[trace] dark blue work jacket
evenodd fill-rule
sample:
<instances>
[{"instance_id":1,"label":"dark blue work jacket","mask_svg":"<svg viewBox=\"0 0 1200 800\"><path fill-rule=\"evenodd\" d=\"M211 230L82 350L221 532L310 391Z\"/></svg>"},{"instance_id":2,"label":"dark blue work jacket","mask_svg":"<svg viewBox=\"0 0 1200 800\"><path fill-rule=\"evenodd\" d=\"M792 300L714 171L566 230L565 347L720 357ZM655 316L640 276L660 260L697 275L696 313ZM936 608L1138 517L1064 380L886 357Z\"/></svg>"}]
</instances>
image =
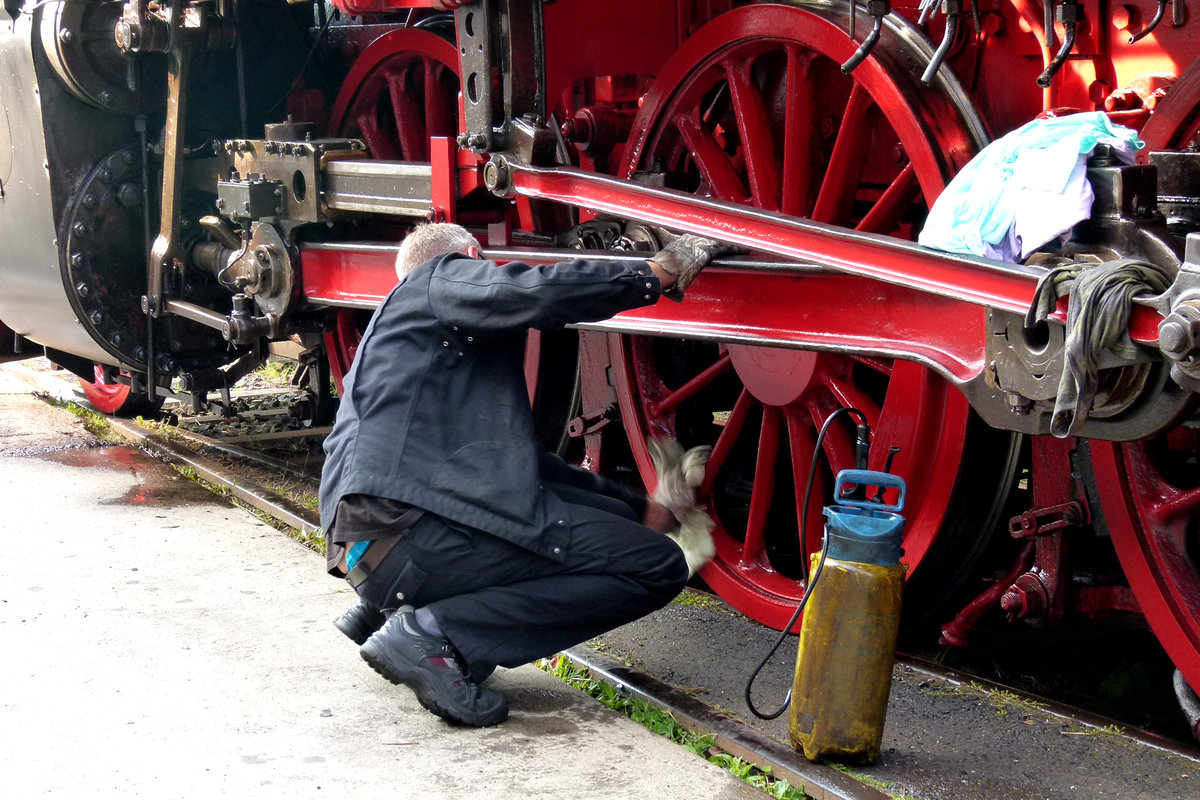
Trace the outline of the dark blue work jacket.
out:
<instances>
[{"instance_id":1,"label":"dark blue work jacket","mask_svg":"<svg viewBox=\"0 0 1200 800\"><path fill-rule=\"evenodd\" d=\"M499 265L453 252L419 266L389 294L372 317L348 375L333 430L327 438L320 491L321 524L328 533L340 498L355 493L389 498L428 510L452 521L491 533L539 554L559 560L564 559L570 521L565 504L543 486L552 480L611 493L612 484L544 457L537 448L524 371L524 338L528 328L553 329L572 323L606 319L621 311L654 303L660 297L660 284L644 260L605 262L580 259L536 268L517 262ZM572 479L563 481L562 470L568 469Z\"/></svg>"}]
</instances>

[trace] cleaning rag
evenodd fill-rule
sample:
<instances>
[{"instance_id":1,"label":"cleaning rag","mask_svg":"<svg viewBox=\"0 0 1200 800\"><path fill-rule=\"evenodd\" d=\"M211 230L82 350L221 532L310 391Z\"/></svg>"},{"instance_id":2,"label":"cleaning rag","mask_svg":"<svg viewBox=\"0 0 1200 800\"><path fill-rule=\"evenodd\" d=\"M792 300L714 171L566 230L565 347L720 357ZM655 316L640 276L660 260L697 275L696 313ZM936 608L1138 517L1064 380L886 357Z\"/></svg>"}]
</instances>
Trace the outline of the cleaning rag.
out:
<instances>
[{"instance_id":1,"label":"cleaning rag","mask_svg":"<svg viewBox=\"0 0 1200 800\"><path fill-rule=\"evenodd\" d=\"M1136 152L1145 146L1134 130L1112 123L1102 111L1035 120L988 145L957 174L935 202L917 242L944 251L972 254L1012 262L1022 261L1036 249L1064 233L1090 215L1093 193L1087 178L1087 158L1099 144L1109 145L1116 158L1132 165Z\"/></svg>"}]
</instances>

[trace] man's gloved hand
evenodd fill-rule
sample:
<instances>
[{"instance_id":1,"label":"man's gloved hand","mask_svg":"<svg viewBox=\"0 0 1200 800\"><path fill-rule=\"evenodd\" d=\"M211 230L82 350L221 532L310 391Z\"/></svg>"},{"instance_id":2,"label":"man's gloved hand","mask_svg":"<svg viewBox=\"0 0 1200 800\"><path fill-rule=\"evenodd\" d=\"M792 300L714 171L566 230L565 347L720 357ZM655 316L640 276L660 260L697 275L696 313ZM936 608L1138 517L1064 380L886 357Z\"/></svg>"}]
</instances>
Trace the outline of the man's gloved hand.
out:
<instances>
[{"instance_id":1,"label":"man's gloved hand","mask_svg":"<svg viewBox=\"0 0 1200 800\"><path fill-rule=\"evenodd\" d=\"M663 295L675 301L682 301L684 291L689 287L701 270L717 257L742 251L738 247L691 234L684 234L674 239L655 255L648 259L668 274L675 276L675 282L663 291Z\"/></svg>"},{"instance_id":2,"label":"man's gloved hand","mask_svg":"<svg viewBox=\"0 0 1200 800\"><path fill-rule=\"evenodd\" d=\"M716 553L711 534L715 524L710 515L696 503L695 490L702 484L711 447L701 446L685 451L677 441L665 438L651 438L648 443L658 482L652 499L668 510L679 523L679 530L667 534L683 549L691 576Z\"/></svg>"}]
</instances>

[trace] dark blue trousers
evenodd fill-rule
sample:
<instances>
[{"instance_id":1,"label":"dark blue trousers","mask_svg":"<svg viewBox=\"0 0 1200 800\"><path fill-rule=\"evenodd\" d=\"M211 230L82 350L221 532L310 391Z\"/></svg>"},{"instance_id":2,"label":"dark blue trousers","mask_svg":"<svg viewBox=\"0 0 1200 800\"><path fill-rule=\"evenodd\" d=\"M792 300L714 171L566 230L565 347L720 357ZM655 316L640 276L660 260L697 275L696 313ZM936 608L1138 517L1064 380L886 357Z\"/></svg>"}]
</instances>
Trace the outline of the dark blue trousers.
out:
<instances>
[{"instance_id":1,"label":"dark blue trousers","mask_svg":"<svg viewBox=\"0 0 1200 800\"><path fill-rule=\"evenodd\" d=\"M565 559L560 562L538 555L485 532L450 523L432 514L425 514L399 541L357 592L369 604L384 610L406 605L428 608L473 674L485 674L496 666L514 667L574 645L663 607L683 589L689 574L681 549L664 535L641 524L635 511L623 502L566 485L554 484L546 486L569 504L572 523Z\"/></svg>"}]
</instances>

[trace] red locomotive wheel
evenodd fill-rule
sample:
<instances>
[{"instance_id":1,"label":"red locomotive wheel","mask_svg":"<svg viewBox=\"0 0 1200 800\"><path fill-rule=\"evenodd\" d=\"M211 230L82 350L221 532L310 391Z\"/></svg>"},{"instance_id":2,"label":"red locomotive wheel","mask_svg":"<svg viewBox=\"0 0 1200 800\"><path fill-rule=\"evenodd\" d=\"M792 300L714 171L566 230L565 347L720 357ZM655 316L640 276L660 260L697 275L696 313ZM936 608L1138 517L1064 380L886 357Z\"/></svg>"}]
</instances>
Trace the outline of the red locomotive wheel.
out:
<instances>
[{"instance_id":1,"label":"red locomotive wheel","mask_svg":"<svg viewBox=\"0 0 1200 800\"><path fill-rule=\"evenodd\" d=\"M460 82L458 74L458 54L454 44L431 32L404 27L388 33L371 43L358 58L348 74L331 111L330 130L340 137L362 138L373 158L429 161L429 137L434 136L455 136L459 128L457 107ZM369 314L346 308L335 313L331 329L326 333L325 342L335 386L342 391L344 377L350 368Z\"/></svg>"},{"instance_id":2,"label":"red locomotive wheel","mask_svg":"<svg viewBox=\"0 0 1200 800\"><path fill-rule=\"evenodd\" d=\"M1196 431L1181 427L1159 438L1126 444L1088 442L1094 479L1095 497L1100 508L1096 525L1109 534L1131 588L1156 637L1193 689L1200 689L1200 476L1194 467L1200 448Z\"/></svg>"},{"instance_id":3,"label":"red locomotive wheel","mask_svg":"<svg viewBox=\"0 0 1200 800\"><path fill-rule=\"evenodd\" d=\"M129 385L122 383L105 383L102 369L98 364L95 368L95 381L89 382L80 378L80 385L89 402L100 413L122 417L130 417L154 413L162 402L154 402L141 393L133 394Z\"/></svg>"},{"instance_id":4,"label":"red locomotive wheel","mask_svg":"<svg viewBox=\"0 0 1200 800\"><path fill-rule=\"evenodd\" d=\"M717 556L701 573L717 592L744 613L777 629L785 624L802 592L808 554L820 548L822 507L830 498L833 474L854 465L853 426L834 427L825 442L808 514L808 541L799 541L799 508L818 428L833 410L851 405L866 413L875 435L870 467L882 469L890 447L900 447L893 469L909 482L904 549L912 578L925 578L922 592L912 580L905 605L932 605L945 597L982 548L990 517L997 512L1012 473L1014 437L982 431L964 398L943 379L923 367L870 353L871 320L863 320L865 348L861 354L822 353L629 336L612 337L617 389L636 461L648 484L654 477L644 442L648 435L673 434L688 446L705 442L715 447L701 492L716 519ZM911 238L926 209L921 197L933 199L981 143L982 127L953 80L931 90L918 85L910 65L926 63L910 52L918 35L902 36L889 27L872 57L847 77L838 68L854 51L845 34L845 13L823 3L748 6L723 15L699 31L670 59L645 97L626 152L633 154L623 173L659 171L671 187L831 223ZM983 436L989 437L988 453L981 454Z\"/></svg>"},{"instance_id":5,"label":"red locomotive wheel","mask_svg":"<svg viewBox=\"0 0 1200 800\"><path fill-rule=\"evenodd\" d=\"M460 81L458 73L458 54L454 44L433 33L419 29L403 28L388 33L371 43L356 60L345 80L331 112L330 129L339 137L362 138L374 159L429 161L429 138L433 136L454 137L459 130L457 104Z\"/></svg>"}]
</instances>

